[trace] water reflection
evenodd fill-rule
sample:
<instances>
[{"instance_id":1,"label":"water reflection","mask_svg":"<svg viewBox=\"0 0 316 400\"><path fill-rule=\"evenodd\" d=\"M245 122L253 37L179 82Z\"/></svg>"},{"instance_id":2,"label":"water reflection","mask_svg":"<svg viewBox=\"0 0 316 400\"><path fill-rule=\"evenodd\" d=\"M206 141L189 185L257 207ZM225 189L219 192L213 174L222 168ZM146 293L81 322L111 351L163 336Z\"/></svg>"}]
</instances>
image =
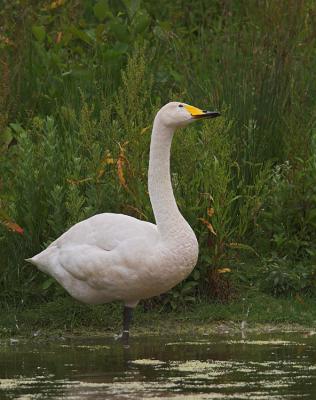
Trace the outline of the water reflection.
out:
<instances>
[{"instance_id":1,"label":"water reflection","mask_svg":"<svg viewBox=\"0 0 316 400\"><path fill-rule=\"evenodd\" d=\"M182 340L174 337L166 338L153 337L133 338L130 348L126 349L112 339L92 338L46 341L35 340L18 342L2 341L0 345L0 399L6 399L97 399L191 399L267 399L312 398L316 391L316 336L304 334L278 334L253 335L244 340L232 337L216 336Z\"/></svg>"}]
</instances>

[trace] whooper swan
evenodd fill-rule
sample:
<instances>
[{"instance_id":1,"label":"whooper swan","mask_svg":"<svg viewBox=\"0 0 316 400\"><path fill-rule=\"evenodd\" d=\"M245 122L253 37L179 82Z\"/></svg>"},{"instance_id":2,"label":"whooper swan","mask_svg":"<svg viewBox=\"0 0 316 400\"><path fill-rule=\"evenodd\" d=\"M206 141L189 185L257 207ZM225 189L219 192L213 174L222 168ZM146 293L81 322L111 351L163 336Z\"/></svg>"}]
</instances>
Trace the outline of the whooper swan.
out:
<instances>
[{"instance_id":1,"label":"whooper swan","mask_svg":"<svg viewBox=\"0 0 316 400\"><path fill-rule=\"evenodd\" d=\"M198 256L198 244L195 234L178 209L173 192L170 177L170 151L173 135L176 128L185 126L198 119L219 117L219 112L205 111L184 103L170 102L161 108L155 118L152 131L148 177L149 195L157 225L125 215L109 213L98 214L76 224L67 231L40 253L27 260L57 280L75 299L88 304L99 304L119 300L124 303L122 340L128 343L130 323L133 309L140 300L159 295L169 290L188 276L196 264Z\"/></svg>"}]
</instances>

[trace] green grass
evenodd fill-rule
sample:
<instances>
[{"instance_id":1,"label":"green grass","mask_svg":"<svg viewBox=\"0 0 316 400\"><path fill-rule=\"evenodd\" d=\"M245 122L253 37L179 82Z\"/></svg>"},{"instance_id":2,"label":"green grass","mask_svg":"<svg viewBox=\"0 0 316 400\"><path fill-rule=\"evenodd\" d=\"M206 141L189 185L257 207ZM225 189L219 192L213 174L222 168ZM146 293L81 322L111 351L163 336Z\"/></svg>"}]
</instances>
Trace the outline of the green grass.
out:
<instances>
[{"instance_id":1,"label":"green grass","mask_svg":"<svg viewBox=\"0 0 316 400\"><path fill-rule=\"evenodd\" d=\"M158 334L171 335L177 333L191 332L202 333L217 330L220 325L229 326L235 331L240 330L242 320L247 322L247 329L252 329L259 325L268 325L275 329L289 324L310 327L316 327L316 308L313 299L308 297L301 298L277 298L253 291L246 294L244 298L225 304L207 303L203 301L182 309L167 312L158 308L146 312L140 304L135 310L132 331L136 334ZM48 303L39 304L34 307L9 308L0 312L0 336L32 336L35 332L39 332L43 335L64 334L98 334L103 335L119 333L121 326L121 316L122 308L120 304L110 304L102 306L89 306L80 304L67 296Z\"/></svg>"}]
</instances>

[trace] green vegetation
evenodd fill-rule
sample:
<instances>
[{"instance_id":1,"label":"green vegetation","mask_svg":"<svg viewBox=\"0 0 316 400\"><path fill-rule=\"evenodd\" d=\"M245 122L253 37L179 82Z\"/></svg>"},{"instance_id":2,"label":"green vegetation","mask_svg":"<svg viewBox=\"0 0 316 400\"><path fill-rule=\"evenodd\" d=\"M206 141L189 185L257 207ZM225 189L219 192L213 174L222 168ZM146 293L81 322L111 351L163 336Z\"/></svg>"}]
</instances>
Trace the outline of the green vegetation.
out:
<instances>
[{"instance_id":1,"label":"green vegetation","mask_svg":"<svg viewBox=\"0 0 316 400\"><path fill-rule=\"evenodd\" d=\"M316 309L314 305L314 299L310 298L303 300L299 298L284 298L280 299L255 291L246 293L246 297L225 304L217 302L211 304L204 302L199 302L179 312L180 309L163 314L161 307L148 311L139 306L135 310L133 325L133 335L142 334L160 334L171 335L188 333L201 334L228 330L239 333L243 326L247 331L256 330L273 330L276 326L287 327L291 324L293 328L303 329L315 327L316 315ZM108 334L113 336L121 331L121 317L122 309L120 304L114 303L98 306L91 306L78 303L68 296L24 308L11 308L0 311L0 337L44 335L52 336L76 333L80 335L93 332L98 335Z\"/></svg>"},{"instance_id":2,"label":"green vegetation","mask_svg":"<svg viewBox=\"0 0 316 400\"><path fill-rule=\"evenodd\" d=\"M165 311L187 309L197 302L213 302L214 318L234 318L241 318L242 299L250 290L259 300L279 304L312 305L316 294L316 79L316 5L312 0L266 1L246 1L200 0L193 3L181 0L153 2L149 0L93 1L62 0L34 2L30 0L13 0L0 9L0 302L2 310L14 310L25 322L40 307L35 325L45 323L45 314L71 315L66 326L80 326L82 319L90 323L87 311L67 300L67 295L54 281L24 262L76 222L99 212L121 212L152 222L153 216L147 191L148 153L152 121L156 111L169 100L182 100L200 107L219 109L223 118L190 127L175 136L172 155L172 179L179 207L197 234L200 245L200 262L189 278L166 295L146 302L146 308ZM279 314L282 321L301 320L300 311ZM262 309L255 318L276 321L279 317ZM108 306L105 316L116 320L117 306ZM98 322L103 308L96 307L93 315ZM305 321L316 319L311 312Z\"/></svg>"}]
</instances>

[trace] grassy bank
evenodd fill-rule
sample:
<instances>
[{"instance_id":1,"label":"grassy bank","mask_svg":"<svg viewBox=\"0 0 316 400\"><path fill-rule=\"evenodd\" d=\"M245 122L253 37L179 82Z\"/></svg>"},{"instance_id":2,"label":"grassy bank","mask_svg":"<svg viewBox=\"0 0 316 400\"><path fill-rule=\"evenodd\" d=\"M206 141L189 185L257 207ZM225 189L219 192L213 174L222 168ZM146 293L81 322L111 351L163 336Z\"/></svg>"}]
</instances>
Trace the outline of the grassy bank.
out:
<instances>
[{"instance_id":1,"label":"grassy bank","mask_svg":"<svg viewBox=\"0 0 316 400\"><path fill-rule=\"evenodd\" d=\"M246 321L245 330L260 329L264 330L289 329L289 324L295 329L302 327L316 328L316 311L314 300L310 298L287 298L279 299L256 292L246 294L242 300L225 304L214 303L210 304L203 301L181 310L169 311L157 309L146 311L140 305L135 311L132 331L136 334L154 335L159 334L165 335L176 334L199 334L223 331L227 331L232 333L240 331L242 321ZM0 335L4 337L10 336L57 335L73 334L102 335L113 335L119 332L121 328L121 305L115 304L100 306L90 306L82 305L67 297L62 299L47 303L39 304L32 308L19 307L19 309L11 308L0 312Z\"/></svg>"}]
</instances>

